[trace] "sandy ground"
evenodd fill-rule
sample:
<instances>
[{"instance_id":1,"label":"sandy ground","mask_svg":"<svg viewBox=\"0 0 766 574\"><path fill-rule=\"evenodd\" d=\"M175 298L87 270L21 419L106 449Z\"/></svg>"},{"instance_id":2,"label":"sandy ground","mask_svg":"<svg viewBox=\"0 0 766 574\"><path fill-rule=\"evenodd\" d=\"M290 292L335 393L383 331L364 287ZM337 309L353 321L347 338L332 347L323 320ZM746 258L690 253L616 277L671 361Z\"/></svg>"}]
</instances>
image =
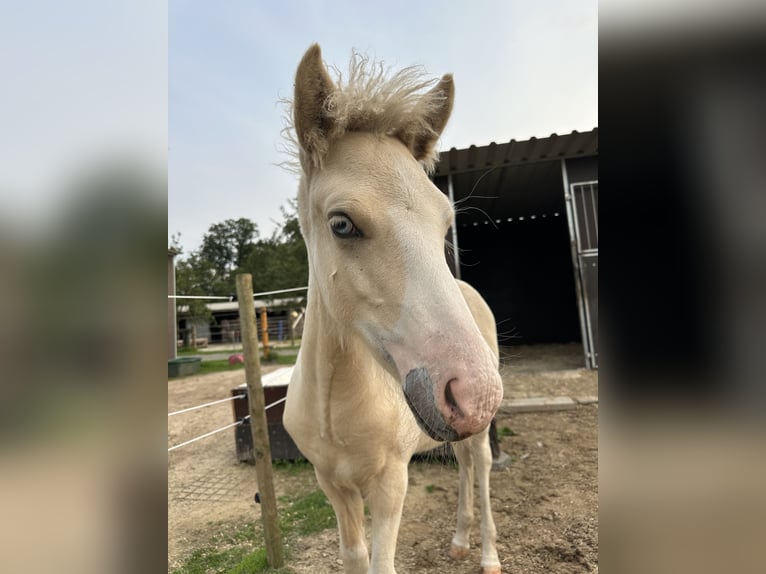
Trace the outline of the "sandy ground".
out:
<instances>
[{"instance_id":1,"label":"sandy ground","mask_svg":"<svg viewBox=\"0 0 766 574\"><path fill-rule=\"evenodd\" d=\"M515 434L502 440L501 449L512 457L510 468L492 473L492 504L498 532L498 549L504 572L545 573L598 572L598 522L597 461L598 405L587 405L570 411L520 414L498 420L498 428L509 427ZM237 463L233 428L168 454L168 570L177 568L194 549L207 545L216 533L234 530L249 521L260 520L259 508L252 500L257 487L254 466ZM475 545L467 561L455 563L446 556L454 526L458 482L457 469L443 464L417 462L410 465L410 482L398 543L396 568L402 573L477 573L481 550ZM551 345L542 347L518 347L503 350L503 375L506 397L557 396L585 396L598 394L597 372L584 370L580 345ZM245 381L243 370L168 381L168 407L170 411L229 396L232 389ZM297 573L340 572L337 531L332 529L292 542L288 566ZM234 421L231 403L224 404L169 418L168 445L172 445ZM313 471L295 473L275 472L276 494L296 496L317 489Z\"/></svg>"}]
</instances>

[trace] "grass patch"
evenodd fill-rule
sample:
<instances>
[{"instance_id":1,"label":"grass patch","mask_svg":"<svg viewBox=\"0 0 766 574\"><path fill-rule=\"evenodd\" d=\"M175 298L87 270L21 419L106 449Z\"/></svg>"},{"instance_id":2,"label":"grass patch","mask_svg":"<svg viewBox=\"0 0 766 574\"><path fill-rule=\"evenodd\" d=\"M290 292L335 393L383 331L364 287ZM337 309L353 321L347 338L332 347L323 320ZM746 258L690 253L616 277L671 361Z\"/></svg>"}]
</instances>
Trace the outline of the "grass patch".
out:
<instances>
[{"instance_id":1,"label":"grass patch","mask_svg":"<svg viewBox=\"0 0 766 574\"><path fill-rule=\"evenodd\" d=\"M436 490L436 486L432 484L430 484L425 487L427 493L432 493Z\"/></svg>"},{"instance_id":2,"label":"grass patch","mask_svg":"<svg viewBox=\"0 0 766 574\"><path fill-rule=\"evenodd\" d=\"M220 551L210 548L195 551L186 563L181 568L174 570L172 574L252 574L266 572L273 574L293 574L293 570L286 567L275 569L269 568L265 547L250 552L244 547L236 547Z\"/></svg>"},{"instance_id":3,"label":"grass patch","mask_svg":"<svg viewBox=\"0 0 766 574\"><path fill-rule=\"evenodd\" d=\"M508 427L504 426L498 430L498 436L499 438L503 438L513 436L517 436L517 433Z\"/></svg>"},{"instance_id":4,"label":"grass patch","mask_svg":"<svg viewBox=\"0 0 766 574\"><path fill-rule=\"evenodd\" d=\"M225 371L244 369L244 364L238 364L230 365L227 359L222 359L220 360L203 360L200 365L200 374L206 374Z\"/></svg>"},{"instance_id":5,"label":"grass patch","mask_svg":"<svg viewBox=\"0 0 766 574\"><path fill-rule=\"evenodd\" d=\"M294 365L298 356L290 354L286 355L279 354L272 362L276 362L277 364L286 365Z\"/></svg>"},{"instance_id":6,"label":"grass patch","mask_svg":"<svg viewBox=\"0 0 766 574\"><path fill-rule=\"evenodd\" d=\"M222 350L198 348L196 350L190 347L188 348L182 348L178 350L177 355L182 356L194 356L203 355L218 354L227 353L232 354L243 353L242 349L222 349Z\"/></svg>"},{"instance_id":7,"label":"grass patch","mask_svg":"<svg viewBox=\"0 0 766 574\"><path fill-rule=\"evenodd\" d=\"M250 522L232 532L216 534L206 547L194 551L180 568L174 570L171 574L246 574L264 572L272 574L293 574L293 570L287 567L275 570L269 568L265 549L262 545L261 527L260 523ZM336 527L336 521L334 511L322 492L318 490L297 497L285 496L279 498L279 506L280 524L286 558L289 549L287 545L292 538L314 534L323 530ZM307 467L309 463L292 463L297 469L295 473Z\"/></svg>"},{"instance_id":8,"label":"grass patch","mask_svg":"<svg viewBox=\"0 0 766 574\"><path fill-rule=\"evenodd\" d=\"M336 517L333 509L323 492L318 490L294 500L284 496L279 498L280 508L281 527L285 535L294 534L305 536L317 533L328 528L333 528L337 526Z\"/></svg>"},{"instance_id":9,"label":"grass patch","mask_svg":"<svg viewBox=\"0 0 766 574\"><path fill-rule=\"evenodd\" d=\"M243 353L243 349L218 349L202 348L194 349L190 347L178 349L177 354L179 356L193 356L217 354L239 354ZM293 346L289 345L269 346L270 352L297 352L300 348L300 344Z\"/></svg>"},{"instance_id":10,"label":"grass patch","mask_svg":"<svg viewBox=\"0 0 766 574\"><path fill-rule=\"evenodd\" d=\"M248 549L244 547L238 547L222 550L217 550L211 546L206 548L195 550L186 562L182 567L173 571L173 574L221 574L226 573L237 567L246 560L248 555ZM250 570L253 572L260 572L265 570ZM265 559L265 548L263 550Z\"/></svg>"},{"instance_id":11,"label":"grass patch","mask_svg":"<svg viewBox=\"0 0 766 574\"><path fill-rule=\"evenodd\" d=\"M312 471L313 467L308 460L287 461L283 460L276 460L272 462L272 466L275 471L291 476L295 476L307 471Z\"/></svg>"},{"instance_id":12,"label":"grass patch","mask_svg":"<svg viewBox=\"0 0 766 574\"><path fill-rule=\"evenodd\" d=\"M229 570L228 574L248 574L256 572L263 572L269 569L266 550L265 548L260 548L260 549L246 556L234 567Z\"/></svg>"},{"instance_id":13,"label":"grass patch","mask_svg":"<svg viewBox=\"0 0 766 574\"><path fill-rule=\"evenodd\" d=\"M265 549L253 550L255 539L254 523L250 522L231 533L218 533L212 539L209 545L194 551L186 561L183 566L173 571L172 574L207 574L211 573L220 574L227 573L244 562L251 563L250 554L256 554L262 550L265 558ZM252 572L261 572L265 569L257 570L253 569Z\"/></svg>"}]
</instances>

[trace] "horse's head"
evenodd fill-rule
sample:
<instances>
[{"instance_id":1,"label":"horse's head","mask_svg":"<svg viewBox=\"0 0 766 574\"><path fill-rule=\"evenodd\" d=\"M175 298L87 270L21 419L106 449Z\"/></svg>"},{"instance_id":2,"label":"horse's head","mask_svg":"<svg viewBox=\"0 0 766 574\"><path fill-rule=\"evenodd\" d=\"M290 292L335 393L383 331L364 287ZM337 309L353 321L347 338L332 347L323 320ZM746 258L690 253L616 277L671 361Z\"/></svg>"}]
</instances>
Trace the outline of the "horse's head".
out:
<instances>
[{"instance_id":1,"label":"horse's head","mask_svg":"<svg viewBox=\"0 0 766 574\"><path fill-rule=\"evenodd\" d=\"M428 93L421 93L424 84L408 69L385 81L380 74L364 75L365 61L357 61L346 86L336 86L322 62L320 49L316 44L307 51L297 70L293 108L294 122L303 172L299 192L299 217L309 256L311 288L316 290L325 308L343 334L351 329L364 340L382 365L400 380L408 403L422 429L438 440L457 440L485 429L502 399L502 385L498 372L497 357L482 336L464 298L445 261L445 236L455 216L449 201L430 181L423 167L435 159L434 146L450 115L454 92L452 76L445 76Z\"/></svg>"}]
</instances>

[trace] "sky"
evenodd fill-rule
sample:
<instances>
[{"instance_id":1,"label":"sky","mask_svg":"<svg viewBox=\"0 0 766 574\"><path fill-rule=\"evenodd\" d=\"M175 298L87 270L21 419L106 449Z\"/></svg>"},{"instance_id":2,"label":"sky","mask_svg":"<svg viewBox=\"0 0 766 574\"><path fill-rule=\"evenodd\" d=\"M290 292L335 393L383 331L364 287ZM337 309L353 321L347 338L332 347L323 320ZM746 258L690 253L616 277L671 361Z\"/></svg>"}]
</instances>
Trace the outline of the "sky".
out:
<instances>
[{"instance_id":1,"label":"sky","mask_svg":"<svg viewBox=\"0 0 766 574\"><path fill-rule=\"evenodd\" d=\"M450 71L455 76L456 96L452 117L441 139L439 149L517 140L592 129L598 125L597 52L597 2L568 0L528 2L504 0L389 2L383 4L354 1L270 1L234 0L223 2L170 0L168 10L168 237L178 234L185 253L198 249L209 225L231 218L247 217L257 223L262 237L271 235L281 217L280 208L297 192L296 176L275 165L286 158L280 152L283 111L277 100L291 96L296 67L305 50L314 42L320 43L325 61L345 71L354 48L395 69L415 64L423 66L434 78Z\"/></svg>"}]
</instances>

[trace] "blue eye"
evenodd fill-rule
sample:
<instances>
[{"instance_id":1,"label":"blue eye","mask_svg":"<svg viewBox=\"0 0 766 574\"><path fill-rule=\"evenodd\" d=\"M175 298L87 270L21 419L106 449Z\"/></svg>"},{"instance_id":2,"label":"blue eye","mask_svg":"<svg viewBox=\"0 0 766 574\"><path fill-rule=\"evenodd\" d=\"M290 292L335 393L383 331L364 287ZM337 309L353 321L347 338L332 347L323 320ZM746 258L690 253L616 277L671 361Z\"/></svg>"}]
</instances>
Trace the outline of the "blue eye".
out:
<instances>
[{"instance_id":1,"label":"blue eye","mask_svg":"<svg viewBox=\"0 0 766 574\"><path fill-rule=\"evenodd\" d=\"M336 214L331 216L329 220L331 229L336 236L340 238L345 239L356 237L361 237L362 234L349 217L343 214Z\"/></svg>"}]
</instances>

